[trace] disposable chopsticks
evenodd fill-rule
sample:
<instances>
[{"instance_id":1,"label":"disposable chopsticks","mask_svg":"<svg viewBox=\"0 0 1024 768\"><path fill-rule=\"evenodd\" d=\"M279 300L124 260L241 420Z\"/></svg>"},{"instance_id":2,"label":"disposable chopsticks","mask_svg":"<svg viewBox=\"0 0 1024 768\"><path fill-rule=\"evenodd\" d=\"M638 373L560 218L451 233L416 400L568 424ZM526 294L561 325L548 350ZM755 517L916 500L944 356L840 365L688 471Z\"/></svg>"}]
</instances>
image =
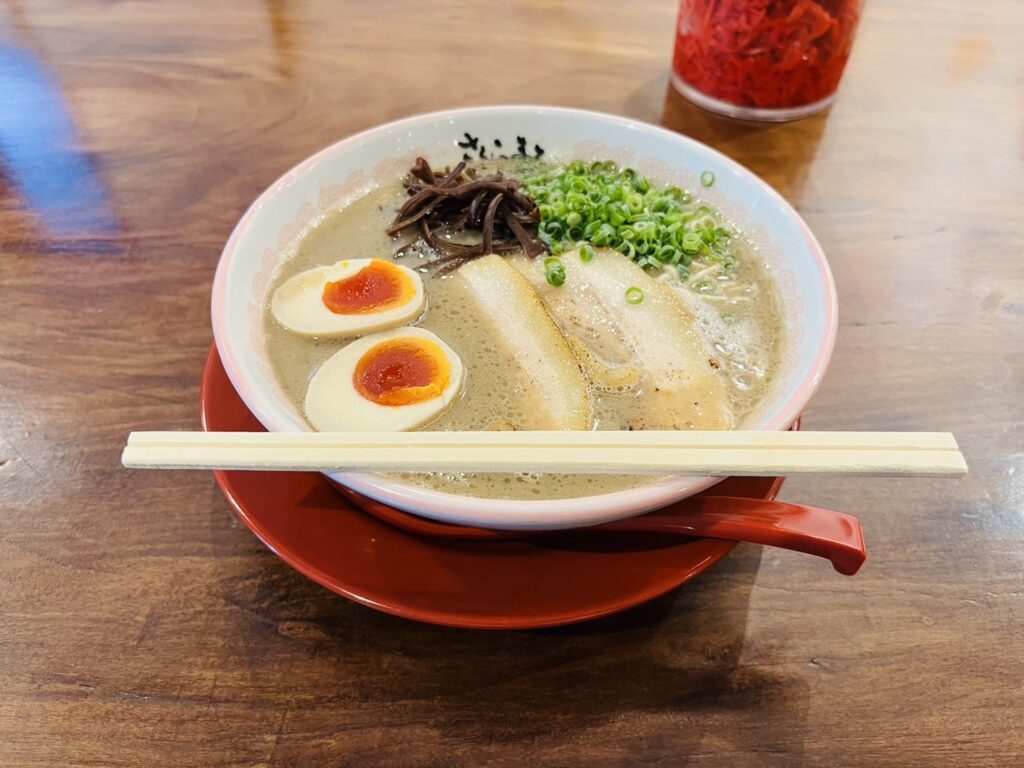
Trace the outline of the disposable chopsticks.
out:
<instances>
[{"instance_id":1,"label":"disposable chopsticks","mask_svg":"<svg viewBox=\"0 0 1024 768\"><path fill-rule=\"evenodd\" d=\"M126 467L164 469L220 469L270 471L506 472L734 475L826 474L960 476L968 469L952 433L932 432L647 431L531 432L520 431L452 432L381 433L134 432L129 437L121 460Z\"/></svg>"}]
</instances>

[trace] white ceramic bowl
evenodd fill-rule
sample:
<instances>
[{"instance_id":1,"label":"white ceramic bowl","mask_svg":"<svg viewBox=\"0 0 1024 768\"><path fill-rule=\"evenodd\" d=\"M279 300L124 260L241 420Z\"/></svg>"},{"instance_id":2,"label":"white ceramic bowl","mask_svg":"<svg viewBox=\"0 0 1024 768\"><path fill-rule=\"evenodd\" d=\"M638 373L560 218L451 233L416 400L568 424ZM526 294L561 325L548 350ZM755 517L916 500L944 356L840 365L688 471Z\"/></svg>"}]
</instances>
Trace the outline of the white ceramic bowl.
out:
<instances>
[{"instance_id":1,"label":"white ceramic bowl","mask_svg":"<svg viewBox=\"0 0 1024 768\"><path fill-rule=\"evenodd\" d=\"M328 213L384 181L402 177L417 155L424 155L435 165L457 162L467 150L476 155L480 149L458 145L475 138L487 153L515 152L521 136L531 154L538 146L557 159L609 159L636 168L651 178L690 189L718 208L756 244L760 257L773 273L783 300L787 347L773 390L741 426L748 429L785 430L796 420L818 387L832 353L837 325L836 295L831 273L822 249L802 219L782 197L751 172L703 144L673 132L626 118L580 110L535 106L502 106L462 109L417 116L373 128L324 149L285 173L254 202L235 228L221 256L213 286L212 315L215 340L230 379L247 406L269 431L307 431L302 415L287 402L269 369L262 322L273 274L298 239ZM537 529L583 526L641 514L693 494L717 482L714 478L675 477L631 490L567 500L486 500L424 489L374 474L332 474L333 479L365 495L398 508L438 520L496 528ZM701 187L698 177L707 169L717 178L712 188Z\"/></svg>"}]
</instances>

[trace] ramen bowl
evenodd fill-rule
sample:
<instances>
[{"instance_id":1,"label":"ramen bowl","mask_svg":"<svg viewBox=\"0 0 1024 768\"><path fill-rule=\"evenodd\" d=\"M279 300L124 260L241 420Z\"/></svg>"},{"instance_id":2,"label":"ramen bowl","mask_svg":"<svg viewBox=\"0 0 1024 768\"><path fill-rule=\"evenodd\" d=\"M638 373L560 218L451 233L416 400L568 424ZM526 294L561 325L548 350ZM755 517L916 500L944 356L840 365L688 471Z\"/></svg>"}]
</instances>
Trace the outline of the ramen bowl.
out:
<instances>
[{"instance_id":1,"label":"ramen bowl","mask_svg":"<svg viewBox=\"0 0 1024 768\"><path fill-rule=\"evenodd\" d=\"M819 387L831 356L837 328L836 292L825 254L804 221L778 193L747 169L697 141L664 129L623 117L578 110L541 106L497 106L462 109L421 115L372 128L323 149L278 178L247 210L230 236L219 261L212 292L212 318L215 341L231 382L251 412L271 432L309 431L304 415L291 404L274 377L268 357L264 318L275 273L296 243L325 217L376 186L402 177L418 155L427 157L434 166L457 163L466 153L517 147L565 160L610 160L660 181L695 190L749 240L776 283L781 303L784 348L769 391L738 426L750 430L786 430L794 423ZM674 476L622 491L565 499L486 499L423 487L375 473L331 473L329 478L362 495L407 512L441 521L501 529L555 529L585 526L646 513L706 489L721 478ZM715 179L712 187L701 188L701 176Z\"/></svg>"}]
</instances>

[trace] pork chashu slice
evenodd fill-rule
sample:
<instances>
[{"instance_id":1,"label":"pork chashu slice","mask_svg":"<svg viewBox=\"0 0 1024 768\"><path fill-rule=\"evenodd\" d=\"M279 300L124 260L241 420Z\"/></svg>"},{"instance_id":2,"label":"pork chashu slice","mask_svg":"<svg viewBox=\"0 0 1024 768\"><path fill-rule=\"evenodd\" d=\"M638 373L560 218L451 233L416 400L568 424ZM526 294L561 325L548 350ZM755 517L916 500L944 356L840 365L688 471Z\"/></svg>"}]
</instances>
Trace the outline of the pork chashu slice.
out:
<instances>
[{"instance_id":1,"label":"pork chashu slice","mask_svg":"<svg viewBox=\"0 0 1024 768\"><path fill-rule=\"evenodd\" d=\"M457 279L462 280L469 296L478 303L490 321L490 327L486 329L513 358L536 401L537 425L531 428L558 430L590 430L593 423L593 411L589 386L568 343L528 280L502 257L492 254L474 260L462 266L457 272Z\"/></svg>"},{"instance_id":2,"label":"pork chashu slice","mask_svg":"<svg viewBox=\"0 0 1024 768\"><path fill-rule=\"evenodd\" d=\"M725 382L706 343L696 328L696 318L680 296L615 250L597 250L592 261L583 263L577 250L560 255L567 276L563 285L556 287L547 283L543 259L513 258L508 261L528 279L564 332L610 365L641 368L644 406L644 421L638 427L650 429L730 429L736 425ZM627 303L626 293L629 288L640 288L643 300L636 304Z\"/></svg>"}]
</instances>

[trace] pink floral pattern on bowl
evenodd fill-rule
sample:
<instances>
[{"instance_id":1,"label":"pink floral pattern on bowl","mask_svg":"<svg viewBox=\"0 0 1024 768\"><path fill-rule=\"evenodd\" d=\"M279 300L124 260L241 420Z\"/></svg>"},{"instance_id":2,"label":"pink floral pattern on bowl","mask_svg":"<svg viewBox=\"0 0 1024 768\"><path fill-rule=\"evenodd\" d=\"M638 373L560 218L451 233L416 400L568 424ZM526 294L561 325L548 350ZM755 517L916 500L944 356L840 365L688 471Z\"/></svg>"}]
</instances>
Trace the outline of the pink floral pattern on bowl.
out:
<instances>
[{"instance_id":1,"label":"pink floral pattern on bowl","mask_svg":"<svg viewBox=\"0 0 1024 768\"><path fill-rule=\"evenodd\" d=\"M375 128L324 149L281 177L248 209L225 247L214 283L212 310L215 338L229 377L248 407L272 431L308 430L302 415L290 407L268 365L263 322L268 293L279 265L293 253L298 240L325 217L376 185L401 177L419 154L438 164L457 162L463 154L462 136L497 137L503 146L524 148L524 135L541 141L555 159L611 160L635 168L651 178L684 187L716 207L755 244L759 256L774 274L783 301L787 347L772 393L744 426L761 429L788 429L815 392L831 356L837 320L834 284L824 254L804 222L778 194L747 170L705 146L667 130L619 117L570 109L526 106L473 108L419 116ZM515 501L478 499L424 489L373 474L332 474L332 478L368 496L404 510L445 521L499 528L540 529L589 525L646 512L702 490L717 481L711 478L675 477L628 491L560 501ZM705 169L714 172L717 182L708 189L697 180Z\"/></svg>"}]
</instances>

